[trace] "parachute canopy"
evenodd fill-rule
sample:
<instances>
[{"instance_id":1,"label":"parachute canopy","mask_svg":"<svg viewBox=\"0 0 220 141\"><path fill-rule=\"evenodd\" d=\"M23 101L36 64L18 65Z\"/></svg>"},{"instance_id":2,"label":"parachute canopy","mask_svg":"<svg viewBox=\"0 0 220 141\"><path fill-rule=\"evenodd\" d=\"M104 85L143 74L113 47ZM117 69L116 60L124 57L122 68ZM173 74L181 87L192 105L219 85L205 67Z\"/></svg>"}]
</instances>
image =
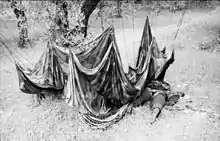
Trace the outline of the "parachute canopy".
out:
<instances>
[{"instance_id":1,"label":"parachute canopy","mask_svg":"<svg viewBox=\"0 0 220 141\"><path fill-rule=\"evenodd\" d=\"M24 92L29 93L39 93L46 89L54 91L64 91L66 98L66 102L71 106L77 107L81 118L92 127L103 128L107 127L120 119L132 105L132 102L139 97L146 88L149 83L156 80L163 81L166 71L170 64L172 64L174 60L174 52L167 53L166 50L159 50L155 37L152 36L151 30L148 18L146 20L138 53L136 65L134 67L130 66L128 73L124 73L121 57L115 38L114 28L111 26L93 41L88 44L91 47L87 50L79 53L74 53L70 48L68 52L61 47L55 45L51 42L48 43L45 51L38 62L32 70L25 68L17 63L16 66L18 72L20 89ZM164 57L166 53L169 57Z\"/></svg>"},{"instance_id":2,"label":"parachute canopy","mask_svg":"<svg viewBox=\"0 0 220 141\"><path fill-rule=\"evenodd\" d=\"M129 67L129 72L126 74L123 70L120 54L115 39L114 28L110 27L107 31L107 36L104 36L102 41L94 48L90 51L88 55L78 56L69 49L69 73L66 93L66 100L69 105L76 106L79 111L80 115L84 121L93 127L102 128L109 126L121 118L135 99L144 91L146 87L151 81L156 80L163 81L164 75L168 65L174 61L172 56L168 59L163 58L165 52L160 52L155 39L156 38L152 37L149 22L147 17L139 50L137 62L135 68ZM82 59L82 61L80 57L86 57Z\"/></svg>"},{"instance_id":3,"label":"parachute canopy","mask_svg":"<svg viewBox=\"0 0 220 141\"><path fill-rule=\"evenodd\" d=\"M48 42L47 46L44 52L38 61L35 65L33 69L30 69L25 67L21 65L17 62L15 63L18 74L20 90L26 93L34 94L38 94L42 92L43 90L54 91L63 91L65 85L65 81L67 78L67 76L63 70L58 60L58 58L54 51L52 42Z\"/></svg>"}]
</instances>

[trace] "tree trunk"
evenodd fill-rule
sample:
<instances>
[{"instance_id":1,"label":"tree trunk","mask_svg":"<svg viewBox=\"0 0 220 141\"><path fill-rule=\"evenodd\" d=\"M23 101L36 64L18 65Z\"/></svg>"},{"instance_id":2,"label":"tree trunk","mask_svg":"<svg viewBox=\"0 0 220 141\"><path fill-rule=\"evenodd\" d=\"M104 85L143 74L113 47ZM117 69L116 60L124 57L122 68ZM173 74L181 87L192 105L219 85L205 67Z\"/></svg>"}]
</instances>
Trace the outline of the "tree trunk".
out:
<instances>
[{"instance_id":1,"label":"tree trunk","mask_svg":"<svg viewBox=\"0 0 220 141\"><path fill-rule=\"evenodd\" d=\"M68 3L66 1L56 0L54 0L50 1L56 5L56 9L54 17L50 15L52 15L52 14L48 8L47 10L48 12L50 16L49 16L52 21L52 23L50 27L50 31L52 36L52 39L55 40L59 38L61 37L59 36L64 36L65 38L67 31L68 33L69 28L68 11Z\"/></svg>"},{"instance_id":2,"label":"tree trunk","mask_svg":"<svg viewBox=\"0 0 220 141\"><path fill-rule=\"evenodd\" d=\"M68 3L64 0L65 1L57 0L51 0L49 1L56 5L55 9L56 7L55 13L52 13L50 9L47 6L47 9L46 9L49 15L48 19L49 18L51 22L50 24L49 31L50 35L49 35L51 40L56 42L60 42L62 40L61 38L65 37L67 33L69 30L68 10Z\"/></svg>"},{"instance_id":3,"label":"tree trunk","mask_svg":"<svg viewBox=\"0 0 220 141\"><path fill-rule=\"evenodd\" d=\"M97 6L100 0L85 0L82 7L81 6L81 11L79 15L78 20L79 26L81 30L81 33L84 34L84 37L88 36L87 35L87 31L89 18L90 16Z\"/></svg>"},{"instance_id":4,"label":"tree trunk","mask_svg":"<svg viewBox=\"0 0 220 141\"><path fill-rule=\"evenodd\" d=\"M121 7L122 3L122 0L117 0L117 18L121 18L122 16L122 11Z\"/></svg>"},{"instance_id":5,"label":"tree trunk","mask_svg":"<svg viewBox=\"0 0 220 141\"><path fill-rule=\"evenodd\" d=\"M142 0L135 0L135 4L141 4L142 2Z\"/></svg>"},{"instance_id":6,"label":"tree trunk","mask_svg":"<svg viewBox=\"0 0 220 141\"><path fill-rule=\"evenodd\" d=\"M104 16L103 18L104 9L103 9L105 5L104 4L104 0L101 0L99 8L98 17L100 17L101 23L101 28L103 32L105 28L104 27Z\"/></svg>"},{"instance_id":7,"label":"tree trunk","mask_svg":"<svg viewBox=\"0 0 220 141\"><path fill-rule=\"evenodd\" d=\"M17 23L17 27L19 31L19 37L18 46L19 48L23 48L27 47L28 37L28 31L27 22L27 18L25 14L25 12L22 5L21 1L20 1L19 5L17 1L13 0L10 1L11 8L13 8L14 13L18 21Z\"/></svg>"},{"instance_id":8,"label":"tree trunk","mask_svg":"<svg viewBox=\"0 0 220 141\"><path fill-rule=\"evenodd\" d=\"M69 29L68 13L68 3L64 1L60 1L60 0L55 3L56 5L56 11L54 19L55 25L56 23L57 28L63 32L67 32Z\"/></svg>"}]
</instances>

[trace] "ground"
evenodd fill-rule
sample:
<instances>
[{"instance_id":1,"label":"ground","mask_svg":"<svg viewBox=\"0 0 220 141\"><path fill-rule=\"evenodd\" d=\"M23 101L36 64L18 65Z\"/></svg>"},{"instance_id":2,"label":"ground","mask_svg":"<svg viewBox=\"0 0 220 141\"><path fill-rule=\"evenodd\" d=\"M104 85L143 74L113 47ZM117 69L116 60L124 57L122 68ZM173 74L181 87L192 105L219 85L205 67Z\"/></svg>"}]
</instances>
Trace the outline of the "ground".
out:
<instances>
[{"instance_id":1,"label":"ground","mask_svg":"<svg viewBox=\"0 0 220 141\"><path fill-rule=\"evenodd\" d=\"M161 115L156 123L152 125L149 124L150 113L148 103L141 107L135 108L131 114L127 114L123 119L105 131L99 130L92 130L80 121L74 108L70 107L62 101L56 99L46 98L39 107L34 107L32 101L32 96L19 91L17 74L14 66L7 55L6 51L1 45L0 66L0 141L38 141L59 140L68 141L72 140L83 141L131 141L135 140L140 141L144 141L148 140L153 141L219 141L220 139L220 76L220 47L219 43L215 44L212 53L209 49L201 50L199 46L200 43L208 43L220 35L220 7L214 8L189 10L185 15L183 24L180 29L180 33L175 41L171 40L172 33L176 31L176 24L180 18L181 13L171 14L164 11L157 17L150 16L153 34L156 38L161 48L166 44L166 38L170 39L173 44L168 44L168 47L172 45L175 49L175 63L168 69L165 80L170 83L174 90L185 92L186 96L180 100L176 106L171 108L165 107ZM124 19L124 36L121 19L115 20L114 24L116 28L116 38L119 45L125 71L127 70L127 64L133 64L138 45L140 40L145 18L148 13L148 11L138 11L135 21L135 30L133 31L132 23L128 20ZM16 24L13 15L10 17L1 17L8 28L0 21L0 30L9 42L10 48L16 48L14 38L16 41ZM36 62L47 43L36 39L33 48L22 50L23 56L29 57L34 62ZM39 33L45 31L40 25L37 29L32 29L31 34L31 38L37 37ZM99 23L98 21L89 27L93 31L100 31L100 26L94 26Z\"/></svg>"}]
</instances>

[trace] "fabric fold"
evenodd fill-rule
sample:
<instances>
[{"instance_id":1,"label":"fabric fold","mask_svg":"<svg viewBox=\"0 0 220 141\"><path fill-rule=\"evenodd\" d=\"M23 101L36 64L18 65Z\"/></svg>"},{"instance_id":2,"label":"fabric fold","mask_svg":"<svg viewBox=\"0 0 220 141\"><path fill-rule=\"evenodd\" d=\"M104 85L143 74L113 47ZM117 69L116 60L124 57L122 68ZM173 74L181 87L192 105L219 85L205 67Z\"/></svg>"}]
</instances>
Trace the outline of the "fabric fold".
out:
<instances>
[{"instance_id":1,"label":"fabric fold","mask_svg":"<svg viewBox=\"0 0 220 141\"><path fill-rule=\"evenodd\" d=\"M15 63L18 74L19 80L19 84L20 90L26 93L34 94L38 94L44 90L53 91L61 91L64 89L65 81L67 76L66 75L63 71L57 57L54 53L53 47L52 43L48 42L47 46L44 52L39 60L36 64L33 69L29 69L21 65L20 64L19 62Z\"/></svg>"},{"instance_id":2,"label":"fabric fold","mask_svg":"<svg viewBox=\"0 0 220 141\"><path fill-rule=\"evenodd\" d=\"M166 48L162 51L160 51L156 41L156 38L152 36L149 20L147 16L143 31L135 67L129 66L128 74L124 72L118 45L117 45L113 26L111 26L107 29L98 37L93 41L85 45L89 49L78 53L69 48L68 50L53 44L54 43L49 42L46 49L32 71L25 68L18 63L16 63L16 68L18 72L20 89L24 92L29 93L39 93L46 89L54 91L64 91L65 99L68 105L76 107L80 116L83 121L92 127L99 128L105 128L111 125L121 119L133 104L132 104L143 92L148 87L152 87L151 82L159 81L163 81L167 69L174 61L174 50L170 52L166 52Z\"/></svg>"}]
</instances>

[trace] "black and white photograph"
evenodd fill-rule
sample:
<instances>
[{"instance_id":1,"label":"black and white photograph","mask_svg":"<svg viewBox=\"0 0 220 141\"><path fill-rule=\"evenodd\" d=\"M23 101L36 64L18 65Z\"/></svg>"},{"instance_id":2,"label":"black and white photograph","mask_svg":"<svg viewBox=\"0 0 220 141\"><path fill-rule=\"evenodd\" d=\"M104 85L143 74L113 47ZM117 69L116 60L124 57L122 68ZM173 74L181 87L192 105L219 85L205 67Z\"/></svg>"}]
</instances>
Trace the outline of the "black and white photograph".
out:
<instances>
[{"instance_id":1,"label":"black and white photograph","mask_svg":"<svg viewBox=\"0 0 220 141\"><path fill-rule=\"evenodd\" d=\"M220 0L0 0L0 141L220 141Z\"/></svg>"}]
</instances>

